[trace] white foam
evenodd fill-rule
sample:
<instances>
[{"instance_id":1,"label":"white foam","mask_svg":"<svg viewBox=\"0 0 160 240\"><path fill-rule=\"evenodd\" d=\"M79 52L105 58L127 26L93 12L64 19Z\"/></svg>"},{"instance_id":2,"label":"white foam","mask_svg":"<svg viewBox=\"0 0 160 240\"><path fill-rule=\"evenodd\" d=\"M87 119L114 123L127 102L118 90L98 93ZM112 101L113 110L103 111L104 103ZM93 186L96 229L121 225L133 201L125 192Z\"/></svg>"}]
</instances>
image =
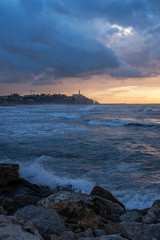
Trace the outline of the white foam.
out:
<instances>
[{"instance_id":1,"label":"white foam","mask_svg":"<svg viewBox=\"0 0 160 240\"><path fill-rule=\"evenodd\" d=\"M115 196L124 204L127 209L141 209L150 208L154 201L158 199L159 199L159 195L151 190L146 190L140 189L137 191L138 190L133 190L129 189L128 191L114 191L112 192L114 196Z\"/></svg>"},{"instance_id":2,"label":"white foam","mask_svg":"<svg viewBox=\"0 0 160 240\"><path fill-rule=\"evenodd\" d=\"M110 121L103 121L95 120L91 120L87 123L90 125L103 126L104 126L104 125L112 127L117 127L126 125L126 122L115 119L114 119Z\"/></svg>"},{"instance_id":3,"label":"white foam","mask_svg":"<svg viewBox=\"0 0 160 240\"><path fill-rule=\"evenodd\" d=\"M144 122L136 121L124 120L114 119L110 121L91 120L89 120L88 123L89 125L104 126L116 127L127 126L131 125L140 126L160 126L160 123L156 122Z\"/></svg>"},{"instance_id":4,"label":"white foam","mask_svg":"<svg viewBox=\"0 0 160 240\"><path fill-rule=\"evenodd\" d=\"M64 186L67 185L72 185L75 190L79 191L79 189L82 193L86 193L89 194L95 185L94 183L85 179L70 179L66 177L61 177L57 176L52 172L49 171L45 169L41 163L51 159L51 157L48 157L44 155L34 161L36 162L34 163L26 164L18 162L14 162L14 163L18 163L20 166L20 175L24 178L33 183L40 185L46 185L50 187L51 188L53 188L58 185ZM117 198L125 205L127 209L142 209L151 207L151 206L155 200L159 199L159 194L153 191L152 188L148 189L144 189L143 187L139 189L134 189L118 190L110 189L113 195ZM0 163L12 163L11 159L7 158L1 160ZM102 187L106 188L108 191L108 188L102 184Z\"/></svg>"},{"instance_id":5,"label":"white foam","mask_svg":"<svg viewBox=\"0 0 160 240\"><path fill-rule=\"evenodd\" d=\"M36 160L36 162L29 165L20 164L20 175L29 181L36 184L41 185L46 185L50 187L51 188L53 188L58 185L64 186L67 185L72 185L75 190L84 193L90 194L91 191L95 185L94 183L85 179L70 179L66 177L60 177L55 175L54 173L44 169L43 164L42 166L40 162L44 161L45 157L47 156L43 156ZM152 192L152 190L147 189L149 190L139 189L138 192L135 188L135 190L127 189L129 190L112 191L113 195L119 199L126 207L128 209L132 209L136 208L141 209L147 208L151 206L155 200L159 199L159 195L154 192Z\"/></svg>"},{"instance_id":6,"label":"white foam","mask_svg":"<svg viewBox=\"0 0 160 240\"><path fill-rule=\"evenodd\" d=\"M39 165L38 161L40 162L44 160L44 159L43 155L41 158L37 159L38 160L34 163L28 165L24 164L20 164L20 175L24 178L33 183L40 185L46 185L50 187L51 188L55 187L57 185L66 186L64 185L69 185L71 184L75 190L79 190L85 193L90 193L90 192L94 185L95 184L84 179L70 179L66 177L60 177L55 175L54 173L44 169L44 168L40 163Z\"/></svg>"},{"instance_id":7,"label":"white foam","mask_svg":"<svg viewBox=\"0 0 160 240\"><path fill-rule=\"evenodd\" d=\"M77 119L81 117L78 115L69 114L65 113L59 113L55 112L47 115L50 115L55 118L60 118L73 119Z\"/></svg>"},{"instance_id":8,"label":"white foam","mask_svg":"<svg viewBox=\"0 0 160 240\"><path fill-rule=\"evenodd\" d=\"M93 111L97 109L97 106L91 105L89 106L80 107L79 110L84 111Z\"/></svg>"}]
</instances>

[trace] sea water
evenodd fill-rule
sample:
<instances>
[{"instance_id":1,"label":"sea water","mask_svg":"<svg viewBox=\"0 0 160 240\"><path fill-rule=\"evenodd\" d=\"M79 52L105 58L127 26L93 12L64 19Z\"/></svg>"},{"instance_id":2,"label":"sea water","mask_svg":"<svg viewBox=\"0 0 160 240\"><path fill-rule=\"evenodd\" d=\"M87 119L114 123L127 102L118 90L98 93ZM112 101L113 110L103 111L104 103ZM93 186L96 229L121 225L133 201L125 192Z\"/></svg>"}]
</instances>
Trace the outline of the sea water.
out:
<instances>
[{"instance_id":1,"label":"sea water","mask_svg":"<svg viewBox=\"0 0 160 240\"><path fill-rule=\"evenodd\" d=\"M0 106L0 162L20 163L20 174L25 178L31 182L50 186L72 184L75 190L89 194L94 185L99 185L110 191L122 202L130 209L150 207L154 200L160 199L160 105L125 105L48 105Z\"/></svg>"}]
</instances>

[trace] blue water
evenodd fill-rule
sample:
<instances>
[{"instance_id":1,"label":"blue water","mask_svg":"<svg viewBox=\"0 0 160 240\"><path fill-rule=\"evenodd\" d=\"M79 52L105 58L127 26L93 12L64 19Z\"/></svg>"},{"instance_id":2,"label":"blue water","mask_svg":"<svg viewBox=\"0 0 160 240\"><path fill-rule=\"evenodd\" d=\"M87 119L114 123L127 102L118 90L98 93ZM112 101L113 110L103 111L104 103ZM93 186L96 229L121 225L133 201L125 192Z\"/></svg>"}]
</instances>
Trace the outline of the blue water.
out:
<instances>
[{"instance_id":1,"label":"blue water","mask_svg":"<svg viewBox=\"0 0 160 240\"><path fill-rule=\"evenodd\" d=\"M143 208L151 206L155 199L160 199L160 105L66 105L33 105L29 106L0 106L0 161L5 162L20 163L20 172L23 177L34 183L43 184L53 187L57 184L72 184L76 190L89 193L95 184L99 185L112 192L118 198L129 208Z\"/></svg>"}]
</instances>

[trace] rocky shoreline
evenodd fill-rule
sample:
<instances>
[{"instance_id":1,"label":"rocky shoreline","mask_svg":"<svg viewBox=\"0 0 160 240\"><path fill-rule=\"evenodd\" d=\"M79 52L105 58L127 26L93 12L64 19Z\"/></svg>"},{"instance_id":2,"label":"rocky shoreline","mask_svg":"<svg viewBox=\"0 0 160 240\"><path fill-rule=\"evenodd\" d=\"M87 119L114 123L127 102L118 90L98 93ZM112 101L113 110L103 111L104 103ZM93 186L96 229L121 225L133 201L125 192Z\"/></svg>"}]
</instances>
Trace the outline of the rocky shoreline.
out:
<instances>
[{"instance_id":1,"label":"rocky shoreline","mask_svg":"<svg viewBox=\"0 0 160 240\"><path fill-rule=\"evenodd\" d=\"M45 186L40 186L31 183L22 178L19 174L19 164L0 164L0 239L14 240L31 240L29 239L38 240L107 240L160 240L160 200L156 200L150 208L141 210L137 209L127 210L124 205L109 192L98 186L95 186L92 190L90 194L84 194L80 192L75 192L71 186L58 186L55 188L51 189Z\"/></svg>"}]
</instances>

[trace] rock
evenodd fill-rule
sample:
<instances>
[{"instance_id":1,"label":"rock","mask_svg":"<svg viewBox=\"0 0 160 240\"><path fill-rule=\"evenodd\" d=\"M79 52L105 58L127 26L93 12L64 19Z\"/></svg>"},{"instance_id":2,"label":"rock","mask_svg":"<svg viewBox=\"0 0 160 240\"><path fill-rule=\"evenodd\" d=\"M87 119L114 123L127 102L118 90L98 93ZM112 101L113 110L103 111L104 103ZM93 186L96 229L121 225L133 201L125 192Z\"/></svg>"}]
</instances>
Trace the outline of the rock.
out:
<instances>
[{"instance_id":1,"label":"rock","mask_svg":"<svg viewBox=\"0 0 160 240\"><path fill-rule=\"evenodd\" d=\"M69 230L78 232L82 232L91 227L96 228L100 228L109 220L115 221L119 221L119 217L126 211L118 204L107 200L97 196L93 196L76 192L63 192L65 191L50 195L49 197L42 200L38 202L38 206L46 208L56 209L63 218L68 226Z\"/></svg>"},{"instance_id":2,"label":"rock","mask_svg":"<svg viewBox=\"0 0 160 240\"><path fill-rule=\"evenodd\" d=\"M116 234L120 234L124 231L122 226L119 224L121 223L109 221L105 227L104 230L106 233L107 234L111 235Z\"/></svg>"},{"instance_id":3,"label":"rock","mask_svg":"<svg viewBox=\"0 0 160 240\"><path fill-rule=\"evenodd\" d=\"M138 240L136 239L145 240L160 240L160 224L151 225L147 225L142 223L137 223L132 222L128 223L122 223L120 224L124 230L125 234L126 237L132 240Z\"/></svg>"},{"instance_id":4,"label":"rock","mask_svg":"<svg viewBox=\"0 0 160 240\"><path fill-rule=\"evenodd\" d=\"M72 185L68 185L62 186L59 185L57 186L53 188L52 187L52 192L55 193L62 191L68 191L73 192L74 190Z\"/></svg>"},{"instance_id":5,"label":"rock","mask_svg":"<svg viewBox=\"0 0 160 240\"><path fill-rule=\"evenodd\" d=\"M100 240L127 240L127 239L122 237L118 235L105 235L101 237ZM137 238L137 240L138 240L138 239Z\"/></svg>"},{"instance_id":6,"label":"rock","mask_svg":"<svg viewBox=\"0 0 160 240\"><path fill-rule=\"evenodd\" d=\"M85 231L78 234L77 233L78 238L92 237L94 237L93 232L91 228L90 228L86 230Z\"/></svg>"},{"instance_id":7,"label":"rock","mask_svg":"<svg viewBox=\"0 0 160 240\"><path fill-rule=\"evenodd\" d=\"M13 198L17 195L21 194L26 195L37 196L41 198L46 197L53 193L49 187L36 185L37 184L33 184L22 178L19 179L19 180L12 182L8 183L8 185L6 185L2 188L1 189L1 193L4 197L5 196Z\"/></svg>"},{"instance_id":8,"label":"rock","mask_svg":"<svg viewBox=\"0 0 160 240\"><path fill-rule=\"evenodd\" d=\"M128 222L132 221L137 222L141 222L143 216L139 213L136 211L127 211L127 212L120 216L120 220L123 222Z\"/></svg>"},{"instance_id":9,"label":"rock","mask_svg":"<svg viewBox=\"0 0 160 240\"><path fill-rule=\"evenodd\" d=\"M6 216L0 215L0 239L5 240L21 240L19 239L28 240L43 240L43 239L38 232L38 230L34 227L32 223L27 223L22 220L15 218L16 217Z\"/></svg>"},{"instance_id":10,"label":"rock","mask_svg":"<svg viewBox=\"0 0 160 240\"><path fill-rule=\"evenodd\" d=\"M50 235L53 234L59 235L63 233L62 232L66 230L64 223L58 215L56 211L51 209L44 209L33 205L29 205L25 207L17 210L15 214L15 216L20 218L26 221L31 221L38 230L44 239L50 239Z\"/></svg>"},{"instance_id":11,"label":"rock","mask_svg":"<svg viewBox=\"0 0 160 240\"><path fill-rule=\"evenodd\" d=\"M156 200L148 211L146 215L143 217L142 222L147 224L154 223L160 223L160 200Z\"/></svg>"},{"instance_id":12,"label":"rock","mask_svg":"<svg viewBox=\"0 0 160 240\"><path fill-rule=\"evenodd\" d=\"M3 208L5 211L7 215L12 215L14 212L14 200L10 198L1 196L0 199L0 204Z\"/></svg>"},{"instance_id":13,"label":"rock","mask_svg":"<svg viewBox=\"0 0 160 240\"><path fill-rule=\"evenodd\" d=\"M53 233L50 237L50 240L63 240L63 238L54 234ZM68 238L68 240L69 240L69 239Z\"/></svg>"},{"instance_id":14,"label":"rock","mask_svg":"<svg viewBox=\"0 0 160 240\"><path fill-rule=\"evenodd\" d=\"M78 238L78 240L100 240L100 238L92 237L81 237L83 238Z\"/></svg>"},{"instance_id":15,"label":"rock","mask_svg":"<svg viewBox=\"0 0 160 240\"><path fill-rule=\"evenodd\" d=\"M118 204L125 210L125 206L117 199L112 195L112 193L104 189L99 186L95 186L92 190L90 194L91 195L98 196L103 198L107 200L109 200Z\"/></svg>"},{"instance_id":16,"label":"rock","mask_svg":"<svg viewBox=\"0 0 160 240\"><path fill-rule=\"evenodd\" d=\"M17 164L10 164L0 163L0 192L2 192L4 188L5 189L8 184L9 186L9 184L14 182L20 180L19 169L19 165Z\"/></svg>"},{"instance_id":17,"label":"rock","mask_svg":"<svg viewBox=\"0 0 160 240\"><path fill-rule=\"evenodd\" d=\"M105 235L105 231L101 229L95 229L94 232L95 237L101 237L101 236Z\"/></svg>"},{"instance_id":18,"label":"rock","mask_svg":"<svg viewBox=\"0 0 160 240\"><path fill-rule=\"evenodd\" d=\"M40 198L36 196L33 196L20 194L16 196L12 199L13 198L4 197L0 197L0 205L2 205L2 206L6 212L7 215L14 215L14 214L16 211L18 209L28 205L36 205L36 204L40 199Z\"/></svg>"},{"instance_id":19,"label":"rock","mask_svg":"<svg viewBox=\"0 0 160 240\"><path fill-rule=\"evenodd\" d=\"M14 203L16 210L19 208L21 208L28 205L36 205L37 203L40 199L40 198L41 197L28 195L20 194L18 195L14 198Z\"/></svg>"},{"instance_id":20,"label":"rock","mask_svg":"<svg viewBox=\"0 0 160 240\"><path fill-rule=\"evenodd\" d=\"M31 184L35 186L34 190L34 192L36 187L36 195L40 197L40 198L44 198L49 196L49 195L53 194L53 192L48 186L44 186L40 185L40 186L35 184Z\"/></svg>"},{"instance_id":21,"label":"rock","mask_svg":"<svg viewBox=\"0 0 160 240\"><path fill-rule=\"evenodd\" d=\"M0 206L0 215L6 215L6 213L2 206Z\"/></svg>"},{"instance_id":22,"label":"rock","mask_svg":"<svg viewBox=\"0 0 160 240\"><path fill-rule=\"evenodd\" d=\"M129 222L113 223L109 222L111 223L108 223L105 229L108 234L119 234L125 238L132 240L160 240L160 224L151 224L149 225L141 223L135 222Z\"/></svg>"},{"instance_id":23,"label":"rock","mask_svg":"<svg viewBox=\"0 0 160 240\"><path fill-rule=\"evenodd\" d=\"M39 186L35 184L33 184L24 179L20 177L19 172L19 165L17 164L0 164L0 204L4 209L8 215L13 215L17 209L23 207L27 205L36 205L36 204L40 199L48 196L53 193L49 187L43 186Z\"/></svg>"},{"instance_id":24,"label":"rock","mask_svg":"<svg viewBox=\"0 0 160 240\"><path fill-rule=\"evenodd\" d=\"M71 231L65 231L61 234L61 238L64 240L76 240L77 238L76 234Z\"/></svg>"},{"instance_id":25,"label":"rock","mask_svg":"<svg viewBox=\"0 0 160 240\"><path fill-rule=\"evenodd\" d=\"M132 211L136 211L141 215L143 216L146 215L146 214L149 209L150 208L147 208L143 209L132 209Z\"/></svg>"},{"instance_id":26,"label":"rock","mask_svg":"<svg viewBox=\"0 0 160 240\"><path fill-rule=\"evenodd\" d=\"M46 197L53 193L49 187L45 186L39 186L35 184L33 184L24 179L20 177L19 172L19 165L17 164L7 164L4 163L0 164L0 190L1 196L9 197L12 198L19 194L23 194L42 197Z\"/></svg>"}]
</instances>

